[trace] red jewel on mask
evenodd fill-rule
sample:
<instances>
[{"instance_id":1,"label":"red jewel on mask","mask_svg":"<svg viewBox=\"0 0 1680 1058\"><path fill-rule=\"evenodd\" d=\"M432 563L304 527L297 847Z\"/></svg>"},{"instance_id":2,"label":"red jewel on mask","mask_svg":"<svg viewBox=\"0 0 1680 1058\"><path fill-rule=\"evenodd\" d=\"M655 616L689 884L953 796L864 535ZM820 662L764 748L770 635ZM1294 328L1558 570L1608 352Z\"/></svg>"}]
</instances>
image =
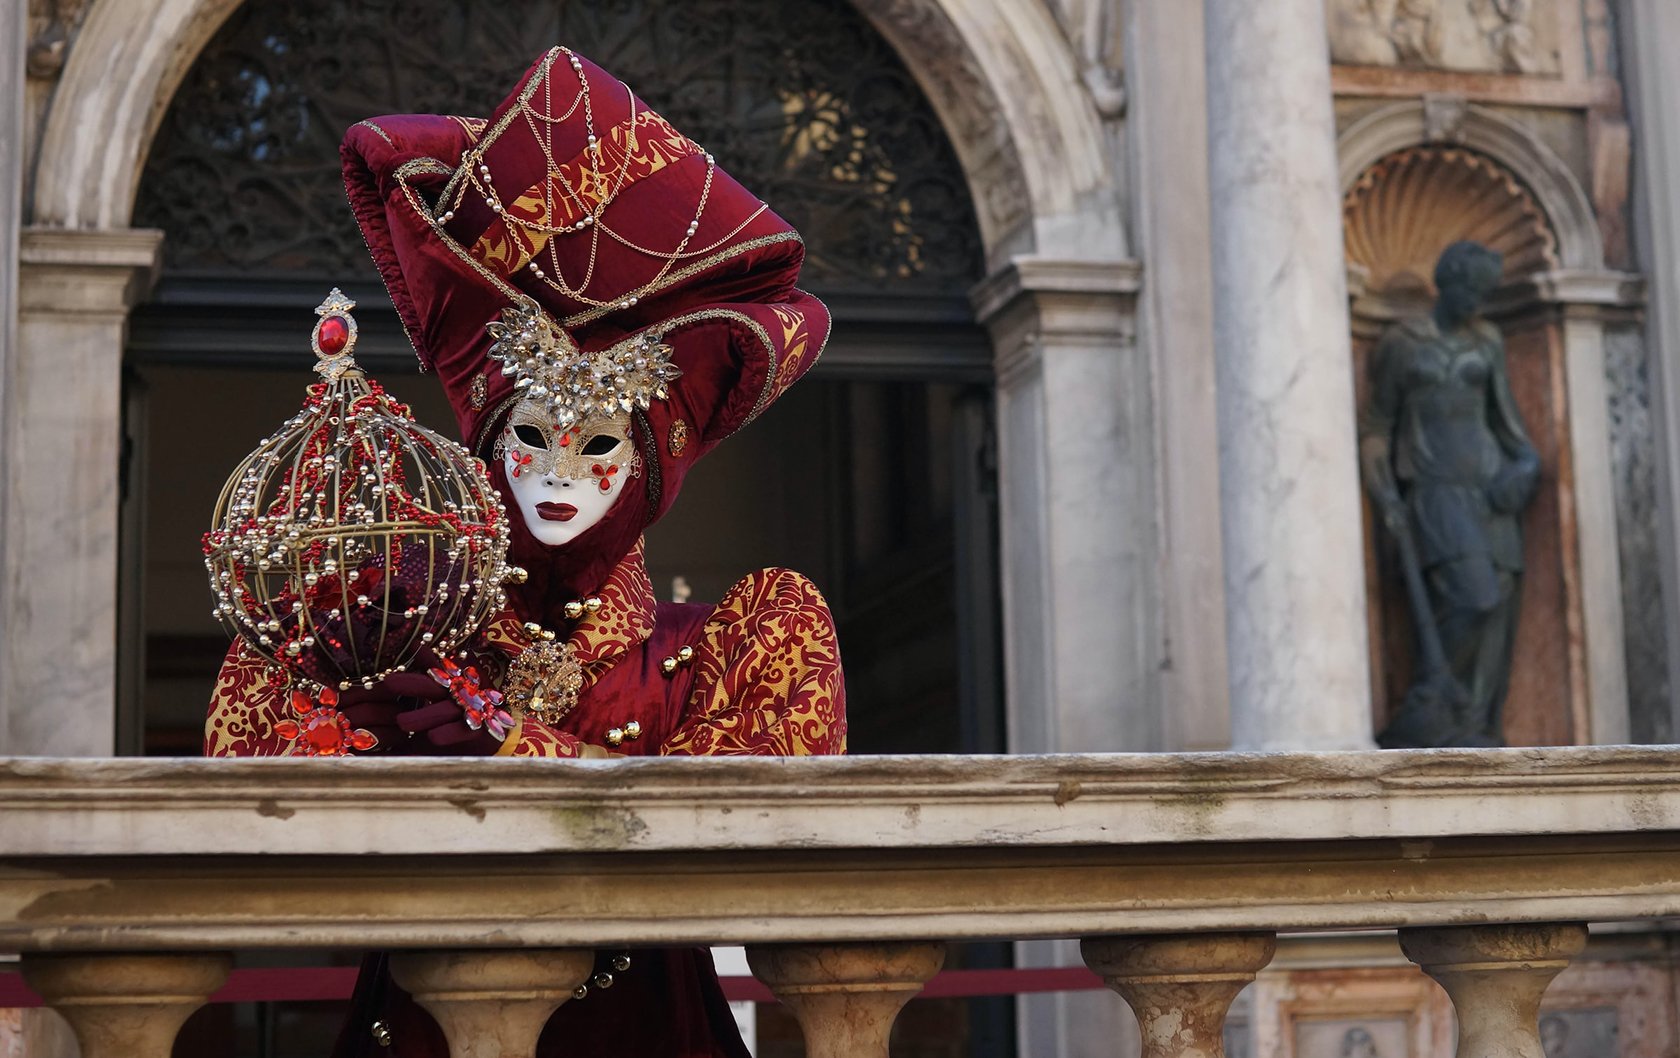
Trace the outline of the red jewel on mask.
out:
<instances>
[{"instance_id":1,"label":"red jewel on mask","mask_svg":"<svg viewBox=\"0 0 1680 1058\"><path fill-rule=\"evenodd\" d=\"M349 324L342 316L328 316L322 320L318 332L318 344L323 353L330 355L336 355L344 349L349 339Z\"/></svg>"},{"instance_id":2,"label":"red jewel on mask","mask_svg":"<svg viewBox=\"0 0 1680 1058\"><path fill-rule=\"evenodd\" d=\"M593 464L591 468L592 472L599 479L599 489L604 493L610 491L613 485L613 477L620 469L619 465L611 464L604 467L600 464Z\"/></svg>"},{"instance_id":3,"label":"red jewel on mask","mask_svg":"<svg viewBox=\"0 0 1680 1058\"><path fill-rule=\"evenodd\" d=\"M533 455L525 453L511 453L510 456L514 464L511 472L513 477L517 478L521 476L521 472L533 462Z\"/></svg>"}]
</instances>

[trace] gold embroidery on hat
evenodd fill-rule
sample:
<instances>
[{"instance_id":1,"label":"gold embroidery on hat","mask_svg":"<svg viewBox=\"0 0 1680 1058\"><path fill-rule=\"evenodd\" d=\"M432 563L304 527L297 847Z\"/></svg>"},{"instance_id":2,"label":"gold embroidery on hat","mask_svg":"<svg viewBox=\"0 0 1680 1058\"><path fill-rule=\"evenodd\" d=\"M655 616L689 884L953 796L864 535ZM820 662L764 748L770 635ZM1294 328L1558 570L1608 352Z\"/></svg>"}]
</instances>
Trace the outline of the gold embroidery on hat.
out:
<instances>
[{"instance_id":1,"label":"gold embroidery on hat","mask_svg":"<svg viewBox=\"0 0 1680 1058\"><path fill-rule=\"evenodd\" d=\"M687 446L689 435L689 427L685 420L679 418L673 421L669 429L668 440L668 448L672 457L680 457Z\"/></svg>"}]
</instances>

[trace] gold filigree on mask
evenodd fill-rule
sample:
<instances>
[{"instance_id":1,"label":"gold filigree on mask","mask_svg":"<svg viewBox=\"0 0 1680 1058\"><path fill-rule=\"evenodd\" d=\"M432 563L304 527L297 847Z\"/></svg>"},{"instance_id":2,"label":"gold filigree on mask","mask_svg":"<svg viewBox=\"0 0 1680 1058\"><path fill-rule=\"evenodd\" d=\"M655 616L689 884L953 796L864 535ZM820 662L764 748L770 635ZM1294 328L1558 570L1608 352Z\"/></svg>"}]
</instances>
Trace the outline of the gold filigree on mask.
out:
<instances>
[{"instance_id":1,"label":"gold filigree on mask","mask_svg":"<svg viewBox=\"0 0 1680 1058\"><path fill-rule=\"evenodd\" d=\"M633 478L640 462L631 442L631 418L629 412L585 419L567 430L554 422L543 402L522 399L512 410L497 445L497 455L512 460L511 476L546 475L578 481L596 480L603 491L608 491L622 474Z\"/></svg>"}]
</instances>

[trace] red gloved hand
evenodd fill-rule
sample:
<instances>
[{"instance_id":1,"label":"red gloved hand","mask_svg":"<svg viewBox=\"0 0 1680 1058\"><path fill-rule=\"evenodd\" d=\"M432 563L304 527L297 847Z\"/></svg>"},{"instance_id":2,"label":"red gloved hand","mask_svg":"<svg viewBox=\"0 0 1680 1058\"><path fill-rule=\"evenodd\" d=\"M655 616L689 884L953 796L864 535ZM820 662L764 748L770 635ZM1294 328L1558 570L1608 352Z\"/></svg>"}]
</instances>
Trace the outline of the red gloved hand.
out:
<instances>
[{"instance_id":1,"label":"red gloved hand","mask_svg":"<svg viewBox=\"0 0 1680 1058\"><path fill-rule=\"evenodd\" d=\"M439 703L453 705L448 689L422 671L394 673L371 688L355 687L340 693L337 707L353 728L366 730L375 735L379 743L374 752L413 752L403 747L409 737L398 721L405 712Z\"/></svg>"},{"instance_id":2,"label":"red gloved hand","mask_svg":"<svg viewBox=\"0 0 1680 1058\"><path fill-rule=\"evenodd\" d=\"M417 753L468 756L493 755L503 744L486 728L473 730L466 721L464 708L445 693L444 699L399 714L397 724L408 735Z\"/></svg>"}]
</instances>

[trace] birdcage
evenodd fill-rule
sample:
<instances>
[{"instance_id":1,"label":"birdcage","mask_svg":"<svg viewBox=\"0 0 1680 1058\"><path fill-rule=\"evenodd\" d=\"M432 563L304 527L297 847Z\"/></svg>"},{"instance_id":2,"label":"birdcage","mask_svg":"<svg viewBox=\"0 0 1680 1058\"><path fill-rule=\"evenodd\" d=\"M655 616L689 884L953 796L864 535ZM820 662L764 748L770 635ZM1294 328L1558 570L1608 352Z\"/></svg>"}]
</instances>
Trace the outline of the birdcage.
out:
<instances>
[{"instance_id":1,"label":"birdcage","mask_svg":"<svg viewBox=\"0 0 1680 1058\"><path fill-rule=\"evenodd\" d=\"M357 367L351 355L357 333L352 302L335 289L320 307L312 340L322 381L309 386L303 408L240 462L222 489L203 547L217 616L258 653L328 698L354 686L368 687L409 665L428 648L442 657L460 650L489 615L506 604L503 584L520 576L507 562L508 516L481 463L460 445L414 422L411 412Z\"/></svg>"}]
</instances>

